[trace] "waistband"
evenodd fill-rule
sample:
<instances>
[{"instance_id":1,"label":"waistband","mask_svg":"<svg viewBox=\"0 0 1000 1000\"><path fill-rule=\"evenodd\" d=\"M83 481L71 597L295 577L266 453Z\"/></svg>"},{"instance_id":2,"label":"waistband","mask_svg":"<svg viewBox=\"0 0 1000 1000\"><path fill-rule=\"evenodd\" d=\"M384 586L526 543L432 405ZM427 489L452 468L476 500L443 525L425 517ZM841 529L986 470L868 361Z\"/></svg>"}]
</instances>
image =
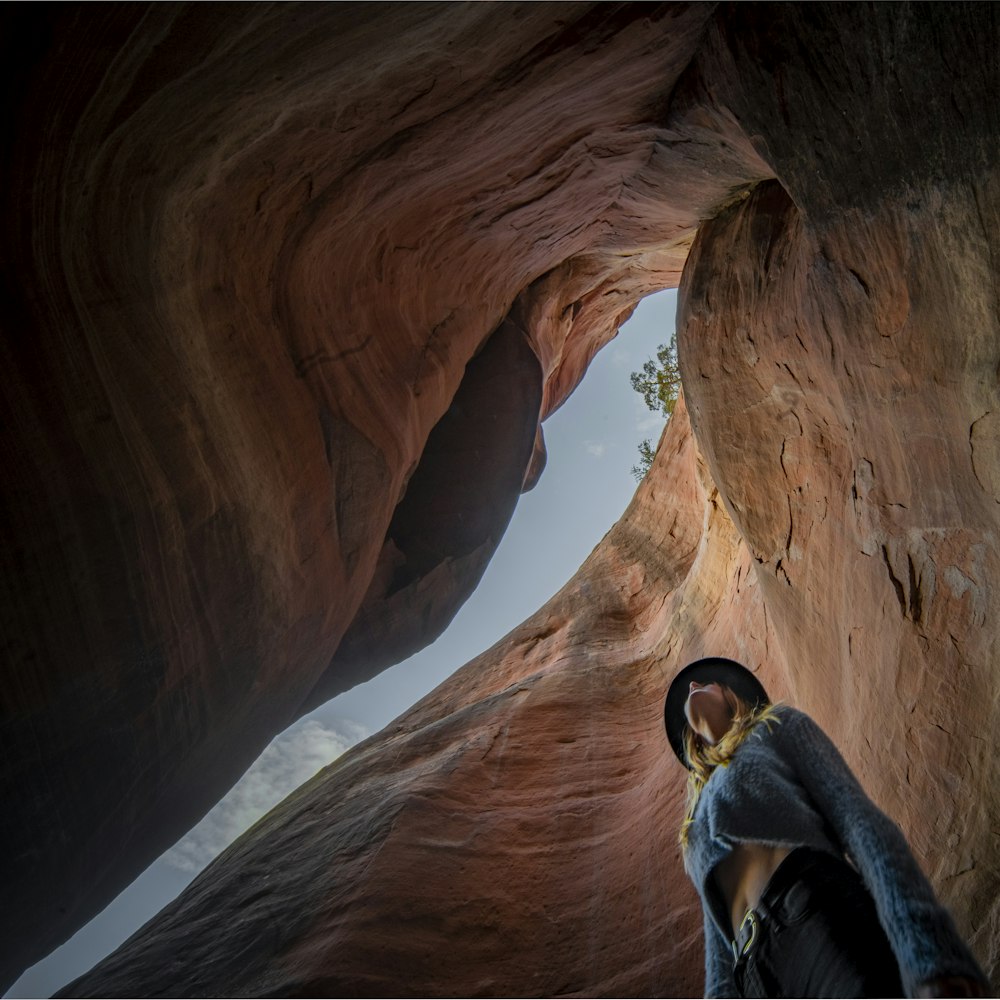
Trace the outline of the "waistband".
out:
<instances>
[{"instance_id":1,"label":"waistband","mask_svg":"<svg viewBox=\"0 0 1000 1000\"><path fill-rule=\"evenodd\" d=\"M774 872L766 885L756 906L747 911L731 945L735 963L747 954L757 941L762 927L778 913L788 891L799 883L821 884L833 880L841 886L845 881L861 885L860 875L846 862L828 852L800 846L789 853Z\"/></svg>"}]
</instances>

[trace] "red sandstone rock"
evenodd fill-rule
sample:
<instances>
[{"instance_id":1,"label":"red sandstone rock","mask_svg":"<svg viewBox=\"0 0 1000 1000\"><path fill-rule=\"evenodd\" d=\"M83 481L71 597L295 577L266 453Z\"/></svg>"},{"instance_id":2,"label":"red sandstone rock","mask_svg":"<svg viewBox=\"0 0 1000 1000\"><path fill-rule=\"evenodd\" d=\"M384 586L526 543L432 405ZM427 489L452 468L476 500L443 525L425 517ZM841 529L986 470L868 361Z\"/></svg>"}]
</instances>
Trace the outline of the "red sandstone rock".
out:
<instances>
[{"instance_id":1,"label":"red sandstone rock","mask_svg":"<svg viewBox=\"0 0 1000 1000\"><path fill-rule=\"evenodd\" d=\"M756 666L773 644L748 555L699 465L682 401L665 433L657 461L626 514L565 588L531 619L461 670L380 734L359 745L284 802L202 874L180 898L91 974L68 987L68 995L142 995L157 989L179 996L298 995L696 995L701 981L698 902L680 867L677 837L685 778L662 737L662 692L677 664L721 646ZM764 680L779 694L782 683L770 663ZM206 918L226 931L205 934Z\"/></svg>"},{"instance_id":2,"label":"red sandstone rock","mask_svg":"<svg viewBox=\"0 0 1000 1000\"><path fill-rule=\"evenodd\" d=\"M86 9L14 8L4 32L10 173L4 188L7 333L2 341L4 475L2 528L4 669L3 941L5 982L82 924L224 793L272 736L308 707L435 637L476 582L523 483L532 480L523 441L535 437L539 387L527 392L528 359L509 368L511 412L489 444L497 491L487 509L470 494L477 535L459 540L447 522L454 467L442 458L423 468L425 446L458 397L466 369L505 322L523 330L540 365L543 416L577 384L590 358L644 293L675 281L702 209L689 198L665 199L672 157L659 151L658 107L694 51L710 6L547 5L126 5ZM399 563L396 530L404 519L407 538L436 533L435 548ZM487 414L473 414L453 434L458 449L473 447ZM398 627L382 649L365 624L384 612ZM712 174L699 185L710 204L731 179ZM418 593L386 592L399 571Z\"/></svg>"},{"instance_id":3,"label":"red sandstone rock","mask_svg":"<svg viewBox=\"0 0 1000 1000\"><path fill-rule=\"evenodd\" d=\"M436 488L452 446L421 464L436 425L466 448L454 410L464 375L496 330L522 330L540 367L543 417L576 385L595 352L644 291L674 282L700 223L682 281L681 359L693 437L680 406L634 504L572 581L543 610L396 721L294 794L219 858L176 902L69 991L76 995L695 994L700 990L700 927L674 844L683 778L661 739L661 693L678 665L709 650L745 659L828 728L877 801L897 818L985 964L997 965L997 782L988 740L998 724L992 622L998 606L997 301L1000 217L997 25L992 5L600 5L510 6L331 7L109 8L81 23L55 14L50 38L10 92L17 144L8 201L7 259L17 263L5 393L4 629L9 645L5 844L18 920L6 940L25 963L64 935L215 798L283 722L387 654L370 622L391 610L407 649L420 640L411 617L430 609L442 625L479 570L448 564L447 501ZM533 478L530 363L508 367L525 401L509 437L497 437L504 494L475 537L495 541L515 491ZM423 578L433 593L404 592Z\"/></svg>"},{"instance_id":4,"label":"red sandstone rock","mask_svg":"<svg viewBox=\"0 0 1000 1000\"><path fill-rule=\"evenodd\" d=\"M992 863L994 796L984 788L993 770L987 735L995 729L993 638L986 625L999 566L997 500L976 472L975 423L994 406L1000 339L993 289L982 281L995 259L998 228L971 209L965 191L906 192L907 206L890 197L877 218L852 212L813 226L774 183L702 228L688 264L682 340L693 421L712 473L726 488L727 507L753 555L768 616L780 638L794 700L824 721L879 802L905 829L921 862L988 963L995 963L999 945L994 933L1000 880ZM990 177L977 196L997 208L1000 186Z\"/></svg>"}]
</instances>

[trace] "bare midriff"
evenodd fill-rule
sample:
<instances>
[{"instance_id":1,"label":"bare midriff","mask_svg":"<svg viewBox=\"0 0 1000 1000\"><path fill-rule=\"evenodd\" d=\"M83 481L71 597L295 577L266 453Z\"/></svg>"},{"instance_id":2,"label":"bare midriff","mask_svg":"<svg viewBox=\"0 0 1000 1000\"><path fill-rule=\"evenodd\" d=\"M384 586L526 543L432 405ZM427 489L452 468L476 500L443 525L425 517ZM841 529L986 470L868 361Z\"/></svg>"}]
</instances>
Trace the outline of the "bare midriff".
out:
<instances>
[{"instance_id":1,"label":"bare midriff","mask_svg":"<svg viewBox=\"0 0 1000 1000\"><path fill-rule=\"evenodd\" d=\"M716 868L713 876L729 911L735 937L747 911L756 907L769 880L783 860L791 853L791 848L752 843L738 845Z\"/></svg>"}]
</instances>

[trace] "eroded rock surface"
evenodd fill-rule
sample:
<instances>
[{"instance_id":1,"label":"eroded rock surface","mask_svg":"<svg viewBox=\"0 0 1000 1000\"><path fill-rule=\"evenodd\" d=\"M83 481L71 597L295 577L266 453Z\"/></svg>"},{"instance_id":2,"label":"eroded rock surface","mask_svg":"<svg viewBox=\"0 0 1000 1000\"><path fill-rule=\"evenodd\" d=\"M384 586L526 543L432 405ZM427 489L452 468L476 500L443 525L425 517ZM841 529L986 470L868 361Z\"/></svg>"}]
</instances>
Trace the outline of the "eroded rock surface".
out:
<instances>
[{"instance_id":1,"label":"eroded rock surface","mask_svg":"<svg viewBox=\"0 0 1000 1000\"><path fill-rule=\"evenodd\" d=\"M580 380L589 361L645 292L676 282L702 208L687 189L665 198L673 158L656 115L696 47L711 6L587 4L546 5L133 5L5 10L4 108L10 158L4 194L5 335L2 339L4 492L0 546L5 667L3 678L3 982L66 938L222 796L271 738L310 705L435 637L475 583L523 485L539 473L543 451L534 427ZM497 487L487 507L474 502L475 537L459 540L451 525L458 452L474 449L490 414L454 415L463 379L498 329L519 328L534 359L511 366L487 460ZM425 447L445 418L456 452L422 465ZM723 170L695 183L708 205L734 182ZM433 552L398 551L397 529L410 538L437 535ZM367 623L384 613L395 629L373 638ZM535 364L538 384L529 391L523 375ZM524 437L537 441L529 467Z\"/></svg>"},{"instance_id":2,"label":"eroded rock surface","mask_svg":"<svg viewBox=\"0 0 1000 1000\"><path fill-rule=\"evenodd\" d=\"M686 397L632 506L572 581L527 623L286 800L120 950L68 989L71 995L698 994L701 924L674 845L683 779L661 736L661 694L678 665L707 651L739 657L822 722L878 801L897 819L985 965L996 967L1000 945L995 636L1000 451L997 444L1000 33L994 5L516 5L325 7L126 7L57 15L8 103L17 142L9 190L12 337L5 340L4 451L15 487L5 489L5 635L9 645L5 844L18 920L8 936L12 969L54 944L214 801L271 735L306 706L422 640L415 615L442 627L470 587L543 452L533 423L560 403L639 296L683 278L679 332ZM455 512L438 488L465 447L462 386L486 351L509 344L510 420L490 447L504 457L492 510L467 538L441 528ZM373 628L382 612L395 616L391 635Z\"/></svg>"},{"instance_id":3,"label":"eroded rock surface","mask_svg":"<svg viewBox=\"0 0 1000 1000\"><path fill-rule=\"evenodd\" d=\"M67 995L167 992L173 995L501 995L698 995L701 986L700 905L681 868L677 838L684 782L681 768L663 749L661 697L673 664L721 646L764 668L765 680L779 693L782 682L767 654L776 638L770 634L750 558L703 471L682 403L667 428L656 464L627 512L566 587L532 618L461 670L380 734L361 744L292 795L203 873L180 898L99 967L67 989ZM208 915L226 932L203 933Z\"/></svg>"}]
</instances>

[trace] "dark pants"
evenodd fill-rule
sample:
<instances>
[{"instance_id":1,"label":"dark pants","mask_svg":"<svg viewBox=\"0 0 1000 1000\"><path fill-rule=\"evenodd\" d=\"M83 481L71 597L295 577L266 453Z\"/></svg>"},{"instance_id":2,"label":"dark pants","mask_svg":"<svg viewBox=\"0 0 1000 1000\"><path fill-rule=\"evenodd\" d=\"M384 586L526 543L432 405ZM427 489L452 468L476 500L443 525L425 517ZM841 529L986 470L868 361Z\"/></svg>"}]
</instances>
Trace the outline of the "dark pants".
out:
<instances>
[{"instance_id":1,"label":"dark pants","mask_svg":"<svg viewBox=\"0 0 1000 1000\"><path fill-rule=\"evenodd\" d=\"M826 853L799 847L784 860L770 880L755 911L759 916L759 930L749 950L736 963L733 976L744 998L812 997L901 997L903 993L897 964L877 916L875 905L856 871L848 864Z\"/></svg>"}]
</instances>

